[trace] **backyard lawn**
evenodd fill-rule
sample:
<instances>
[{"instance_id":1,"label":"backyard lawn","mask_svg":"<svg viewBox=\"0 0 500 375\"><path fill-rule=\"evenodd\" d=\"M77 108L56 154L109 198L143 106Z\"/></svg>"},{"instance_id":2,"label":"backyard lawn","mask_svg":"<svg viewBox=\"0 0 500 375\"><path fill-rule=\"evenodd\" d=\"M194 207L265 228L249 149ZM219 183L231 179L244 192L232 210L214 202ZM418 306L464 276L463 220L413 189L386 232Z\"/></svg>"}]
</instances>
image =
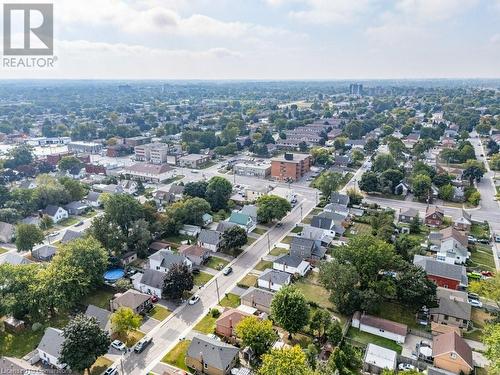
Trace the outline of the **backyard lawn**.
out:
<instances>
[{"instance_id":1,"label":"backyard lawn","mask_svg":"<svg viewBox=\"0 0 500 375\"><path fill-rule=\"evenodd\" d=\"M180 342L168 353L163 357L161 361L187 371L189 371L185 363L185 359L187 352L189 346L192 340L185 340Z\"/></svg>"},{"instance_id":2,"label":"backyard lawn","mask_svg":"<svg viewBox=\"0 0 500 375\"><path fill-rule=\"evenodd\" d=\"M329 299L329 292L319 283L317 274L311 272L307 277L299 279L295 284L304 294L308 301L316 303L321 307L331 310L333 310L334 306Z\"/></svg>"},{"instance_id":3,"label":"backyard lawn","mask_svg":"<svg viewBox=\"0 0 500 375\"><path fill-rule=\"evenodd\" d=\"M284 248L278 247L276 247L272 249L269 254L273 256L280 256L286 254L288 254L289 250Z\"/></svg>"},{"instance_id":4,"label":"backyard lawn","mask_svg":"<svg viewBox=\"0 0 500 375\"><path fill-rule=\"evenodd\" d=\"M478 271L482 270L491 271L495 271L496 268L491 247L489 245L475 244L475 249L471 251L470 264L473 268L477 268Z\"/></svg>"},{"instance_id":5,"label":"backyard lawn","mask_svg":"<svg viewBox=\"0 0 500 375\"><path fill-rule=\"evenodd\" d=\"M255 286L258 277L256 275L248 274L240 280L237 284L238 286L247 288Z\"/></svg>"},{"instance_id":6,"label":"backyard lawn","mask_svg":"<svg viewBox=\"0 0 500 375\"><path fill-rule=\"evenodd\" d=\"M226 294L222 300L220 301L219 305L223 307L227 307L234 308L238 307L241 303L240 298L238 295L231 293L226 293Z\"/></svg>"},{"instance_id":7,"label":"backyard lawn","mask_svg":"<svg viewBox=\"0 0 500 375\"><path fill-rule=\"evenodd\" d=\"M193 329L196 331L206 334L214 333L215 327L216 327L215 323L217 319L213 317L209 312L207 315L203 317L203 319L198 322Z\"/></svg>"},{"instance_id":8,"label":"backyard lawn","mask_svg":"<svg viewBox=\"0 0 500 375\"><path fill-rule=\"evenodd\" d=\"M107 289L99 288L86 296L83 302L86 306L87 305L91 304L104 309L109 309L110 301L113 297L113 292Z\"/></svg>"},{"instance_id":9,"label":"backyard lawn","mask_svg":"<svg viewBox=\"0 0 500 375\"><path fill-rule=\"evenodd\" d=\"M379 314L377 314L379 317L401 323L405 324L411 328L421 329L422 327L417 322L415 313L403 306L395 303L384 302L381 310Z\"/></svg>"},{"instance_id":10,"label":"backyard lawn","mask_svg":"<svg viewBox=\"0 0 500 375\"><path fill-rule=\"evenodd\" d=\"M154 307L148 314L150 317L157 320L162 321L168 317L171 313L171 311L164 307L159 305L155 305Z\"/></svg>"},{"instance_id":11,"label":"backyard lawn","mask_svg":"<svg viewBox=\"0 0 500 375\"><path fill-rule=\"evenodd\" d=\"M256 227L258 228L256 228L251 232L253 233L257 233L255 234L261 235L265 234L267 231L266 229L260 228Z\"/></svg>"},{"instance_id":12,"label":"backyard lawn","mask_svg":"<svg viewBox=\"0 0 500 375\"><path fill-rule=\"evenodd\" d=\"M113 362L107 358L102 356L101 358L100 356L92 366L90 370L90 375L99 375L103 373Z\"/></svg>"},{"instance_id":13,"label":"backyard lawn","mask_svg":"<svg viewBox=\"0 0 500 375\"><path fill-rule=\"evenodd\" d=\"M163 241L180 244L184 241L190 241L192 244L194 240L195 242L195 238L190 236L180 234L176 235L168 236L162 238Z\"/></svg>"},{"instance_id":14,"label":"backyard lawn","mask_svg":"<svg viewBox=\"0 0 500 375\"><path fill-rule=\"evenodd\" d=\"M205 266L214 269L219 270L225 267L229 262L224 259L218 257L212 256L211 256L207 262L206 261Z\"/></svg>"},{"instance_id":15,"label":"backyard lawn","mask_svg":"<svg viewBox=\"0 0 500 375\"><path fill-rule=\"evenodd\" d=\"M0 247L0 254L2 254L8 251L7 249Z\"/></svg>"},{"instance_id":16,"label":"backyard lawn","mask_svg":"<svg viewBox=\"0 0 500 375\"><path fill-rule=\"evenodd\" d=\"M194 275L194 283L196 286L200 286L200 287L205 284L213 278L213 275L209 274L210 273L202 272L200 271L198 274Z\"/></svg>"},{"instance_id":17,"label":"backyard lawn","mask_svg":"<svg viewBox=\"0 0 500 375\"><path fill-rule=\"evenodd\" d=\"M255 270L262 271L263 271L269 268L272 268L273 262L271 261L262 260L256 265Z\"/></svg>"},{"instance_id":18,"label":"backyard lawn","mask_svg":"<svg viewBox=\"0 0 500 375\"><path fill-rule=\"evenodd\" d=\"M362 223L358 222L354 222L353 224L345 234L345 237L351 237L359 235L371 234L372 228L369 224Z\"/></svg>"},{"instance_id":19,"label":"backyard lawn","mask_svg":"<svg viewBox=\"0 0 500 375\"><path fill-rule=\"evenodd\" d=\"M79 218L75 217L68 217L68 218L61 221L57 223L57 226L61 226L66 227L73 225L81 221Z\"/></svg>"},{"instance_id":20,"label":"backyard lawn","mask_svg":"<svg viewBox=\"0 0 500 375\"><path fill-rule=\"evenodd\" d=\"M401 354L402 348L400 345L391 340L381 337L365 332L363 332L356 328L350 327L348 331L347 336L354 341L366 345L370 343L384 347L395 351L399 354Z\"/></svg>"}]
</instances>

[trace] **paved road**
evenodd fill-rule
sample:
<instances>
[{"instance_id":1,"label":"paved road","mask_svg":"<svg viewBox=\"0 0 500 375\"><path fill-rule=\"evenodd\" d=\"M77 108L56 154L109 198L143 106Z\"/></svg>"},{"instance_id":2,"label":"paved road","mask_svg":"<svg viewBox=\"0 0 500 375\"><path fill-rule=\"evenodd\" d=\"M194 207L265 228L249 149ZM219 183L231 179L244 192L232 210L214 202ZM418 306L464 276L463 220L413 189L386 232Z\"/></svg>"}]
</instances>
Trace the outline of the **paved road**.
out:
<instances>
[{"instance_id":1,"label":"paved road","mask_svg":"<svg viewBox=\"0 0 500 375\"><path fill-rule=\"evenodd\" d=\"M118 367L123 374L132 375L145 374L152 370L165 354L169 352L178 341L186 336L196 322L206 315L210 308L218 303L217 285L218 286L220 299L235 286L236 282L252 269L269 250L269 246L281 240L301 219L301 209L297 205L289 215L282 220L283 226L278 228L274 227L264 236L251 245L246 251L232 262L233 273L224 277L220 271L199 293L201 301L192 306L185 304L176 309L168 319L149 333L155 343L142 353L138 355L134 353L126 354L123 360L123 372L119 362ZM304 198L301 202L303 216L307 215L315 206L314 200Z\"/></svg>"}]
</instances>

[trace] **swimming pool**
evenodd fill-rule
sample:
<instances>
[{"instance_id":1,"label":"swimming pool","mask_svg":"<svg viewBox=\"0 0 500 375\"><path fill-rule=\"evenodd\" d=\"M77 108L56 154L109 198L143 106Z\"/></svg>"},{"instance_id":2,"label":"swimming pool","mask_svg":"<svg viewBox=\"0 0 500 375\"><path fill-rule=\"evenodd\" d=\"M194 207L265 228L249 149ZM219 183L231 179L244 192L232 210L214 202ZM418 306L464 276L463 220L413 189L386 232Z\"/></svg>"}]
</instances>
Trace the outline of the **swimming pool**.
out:
<instances>
[{"instance_id":1,"label":"swimming pool","mask_svg":"<svg viewBox=\"0 0 500 375\"><path fill-rule=\"evenodd\" d=\"M114 268L108 270L104 273L104 277L105 281L112 283L113 283L120 279L124 277L125 273L124 269L120 268Z\"/></svg>"}]
</instances>

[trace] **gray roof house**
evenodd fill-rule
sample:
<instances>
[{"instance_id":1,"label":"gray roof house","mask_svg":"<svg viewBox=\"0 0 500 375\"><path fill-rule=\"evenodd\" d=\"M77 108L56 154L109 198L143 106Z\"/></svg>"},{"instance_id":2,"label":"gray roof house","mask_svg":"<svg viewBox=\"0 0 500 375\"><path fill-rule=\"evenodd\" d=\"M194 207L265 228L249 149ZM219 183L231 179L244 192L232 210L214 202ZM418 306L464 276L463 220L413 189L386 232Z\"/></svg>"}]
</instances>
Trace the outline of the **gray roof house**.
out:
<instances>
[{"instance_id":1,"label":"gray roof house","mask_svg":"<svg viewBox=\"0 0 500 375\"><path fill-rule=\"evenodd\" d=\"M79 201L74 201L65 205L64 208L71 215L80 215L84 213L89 207L88 205Z\"/></svg>"},{"instance_id":2,"label":"gray roof house","mask_svg":"<svg viewBox=\"0 0 500 375\"><path fill-rule=\"evenodd\" d=\"M445 285L453 289L456 288L451 285L457 284L457 287L466 288L468 285L468 280L465 267L461 265L450 264L445 262L436 260L433 258L419 255L415 255L413 263L418 266L422 267L427 273L428 277L436 282L440 287Z\"/></svg>"},{"instance_id":3,"label":"gray roof house","mask_svg":"<svg viewBox=\"0 0 500 375\"><path fill-rule=\"evenodd\" d=\"M162 289L166 275L165 273L158 271L150 269L146 269L148 270L144 270L144 272L141 278L140 283L157 289Z\"/></svg>"},{"instance_id":4,"label":"gray roof house","mask_svg":"<svg viewBox=\"0 0 500 375\"><path fill-rule=\"evenodd\" d=\"M85 316L89 317L93 317L98 321L100 328L106 331L110 330L111 321L110 323L111 312L107 310L91 304L87 307L86 313L85 311Z\"/></svg>"},{"instance_id":5,"label":"gray roof house","mask_svg":"<svg viewBox=\"0 0 500 375\"><path fill-rule=\"evenodd\" d=\"M76 231L69 229L67 229L64 234L60 242L64 244L68 242L79 238L84 236L84 232L82 231Z\"/></svg>"},{"instance_id":6,"label":"gray roof house","mask_svg":"<svg viewBox=\"0 0 500 375\"><path fill-rule=\"evenodd\" d=\"M192 266L192 262L188 258L173 251L169 249L163 249L149 256L149 269L155 270L167 273L171 267L175 264L182 264L186 265L190 270Z\"/></svg>"},{"instance_id":7,"label":"gray roof house","mask_svg":"<svg viewBox=\"0 0 500 375\"><path fill-rule=\"evenodd\" d=\"M291 243L290 248L290 255L313 261L322 259L325 255L326 249L321 246L319 242L312 239L299 237L294 237Z\"/></svg>"},{"instance_id":8,"label":"gray roof house","mask_svg":"<svg viewBox=\"0 0 500 375\"><path fill-rule=\"evenodd\" d=\"M405 210L401 210L399 215L398 218L399 221L405 223L411 223L414 219L414 218L418 216L419 213L417 209L413 208L409 208Z\"/></svg>"},{"instance_id":9,"label":"gray roof house","mask_svg":"<svg viewBox=\"0 0 500 375\"><path fill-rule=\"evenodd\" d=\"M152 308L151 295L143 293L130 289L125 292L126 293L116 295L116 297L110 302L110 306L112 311L116 311L120 307L127 307L131 308L134 312L140 314L148 311Z\"/></svg>"},{"instance_id":10,"label":"gray roof house","mask_svg":"<svg viewBox=\"0 0 500 375\"><path fill-rule=\"evenodd\" d=\"M222 235L222 233L217 231L205 229L202 229L198 237L198 245L209 249L213 251L217 251L219 248Z\"/></svg>"},{"instance_id":11,"label":"gray roof house","mask_svg":"<svg viewBox=\"0 0 500 375\"><path fill-rule=\"evenodd\" d=\"M4 222L0 222L0 242L3 242L8 243L12 241L14 237L15 233L15 226L9 223Z\"/></svg>"},{"instance_id":12,"label":"gray roof house","mask_svg":"<svg viewBox=\"0 0 500 375\"><path fill-rule=\"evenodd\" d=\"M292 276L289 273L272 269L266 269L259 277L257 281L259 287L270 290L277 291L281 289L282 287L290 284Z\"/></svg>"},{"instance_id":13,"label":"gray roof house","mask_svg":"<svg viewBox=\"0 0 500 375\"><path fill-rule=\"evenodd\" d=\"M241 304L247 306L255 308L260 311L265 312L269 314L270 310L271 302L275 294L269 291L253 287L248 288L241 296Z\"/></svg>"},{"instance_id":14,"label":"gray roof house","mask_svg":"<svg viewBox=\"0 0 500 375\"><path fill-rule=\"evenodd\" d=\"M48 327L45 332L37 348L40 358L44 362L60 369L67 367L65 364L60 364L59 361L60 353L61 349L64 339L62 331L56 328Z\"/></svg>"},{"instance_id":15,"label":"gray roof house","mask_svg":"<svg viewBox=\"0 0 500 375\"><path fill-rule=\"evenodd\" d=\"M40 261L50 261L52 258L56 253L57 249L55 246L49 245L42 245L41 247L37 248L32 251L32 256L36 259Z\"/></svg>"},{"instance_id":16,"label":"gray roof house","mask_svg":"<svg viewBox=\"0 0 500 375\"><path fill-rule=\"evenodd\" d=\"M255 205L246 205L241 208L240 213L245 214L251 217L254 222L257 223L257 206Z\"/></svg>"},{"instance_id":17,"label":"gray roof house","mask_svg":"<svg viewBox=\"0 0 500 375\"><path fill-rule=\"evenodd\" d=\"M350 202L350 199L348 195L337 192L333 192L330 198L330 203L335 203L347 206Z\"/></svg>"},{"instance_id":18,"label":"gray roof house","mask_svg":"<svg viewBox=\"0 0 500 375\"><path fill-rule=\"evenodd\" d=\"M1 259L0 260L0 264L23 265L33 263L31 260L16 253L8 253Z\"/></svg>"},{"instance_id":19,"label":"gray roof house","mask_svg":"<svg viewBox=\"0 0 500 375\"><path fill-rule=\"evenodd\" d=\"M301 232L300 236L303 238L311 239L316 241L320 241L322 245L328 246L333 240L335 236L335 231L333 230L327 231L323 229L310 226L311 225L304 225Z\"/></svg>"},{"instance_id":20,"label":"gray roof house","mask_svg":"<svg viewBox=\"0 0 500 375\"><path fill-rule=\"evenodd\" d=\"M101 193L94 191L90 191L87 196L86 198L86 202L90 205L94 207L97 207L101 205Z\"/></svg>"},{"instance_id":21,"label":"gray roof house","mask_svg":"<svg viewBox=\"0 0 500 375\"><path fill-rule=\"evenodd\" d=\"M461 328L466 328L471 320L471 313L472 309L470 304L468 302L468 297L466 292L457 291L445 288L437 288L436 295L438 303L438 307L434 307L429 309L431 320L434 322L448 325L457 326Z\"/></svg>"},{"instance_id":22,"label":"gray roof house","mask_svg":"<svg viewBox=\"0 0 500 375\"><path fill-rule=\"evenodd\" d=\"M235 226L237 226L237 224L232 222L226 221L220 221L217 226L216 231L222 233L231 228Z\"/></svg>"},{"instance_id":23,"label":"gray roof house","mask_svg":"<svg viewBox=\"0 0 500 375\"><path fill-rule=\"evenodd\" d=\"M200 334L195 334L187 351L185 361L187 366L194 369L198 372L213 375L217 375L221 374L225 375L230 374L231 370L237 362L239 355L239 349L233 346Z\"/></svg>"}]
</instances>

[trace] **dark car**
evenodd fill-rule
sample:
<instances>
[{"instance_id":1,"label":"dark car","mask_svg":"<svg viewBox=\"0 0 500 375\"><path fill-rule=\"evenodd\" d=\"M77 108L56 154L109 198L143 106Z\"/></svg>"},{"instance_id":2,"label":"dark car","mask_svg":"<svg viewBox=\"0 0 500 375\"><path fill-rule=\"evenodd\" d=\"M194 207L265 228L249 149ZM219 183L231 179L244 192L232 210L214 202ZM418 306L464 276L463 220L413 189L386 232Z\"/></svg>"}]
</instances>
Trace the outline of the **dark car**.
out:
<instances>
[{"instance_id":1,"label":"dark car","mask_svg":"<svg viewBox=\"0 0 500 375\"><path fill-rule=\"evenodd\" d=\"M135 353L140 353L148 346L152 343L152 337L148 337L150 338L144 338L142 339L135 345L134 350Z\"/></svg>"},{"instance_id":2,"label":"dark car","mask_svg":"<svg viewBox=\"0 0 500 375\"><path fill-rule=\"evenodd\" d=\"M74 225L75 227L83 225L85 223L82 221L80 221Z\"/></svg>"},{"instance_id":3,"label":"dark car","mask_svg":"<svg viewBox=\"0 0 500 375\"><path fill-rule=\"evenodd\" d=\"M276 227L282 227L283 225L283 223L282 222L278 222L276 225Z\"/></svg>"},{"instance_id":4,"label":"dark car","mask_svg":"<svg viewBox=\"0 0 500 375\"><path fill-rule=\"evenodd\" d=\"M232 271L233 270L232 267L228 267L224 269L223 273L225 276L229 275Z\"/></svg>"}]
</instances>

